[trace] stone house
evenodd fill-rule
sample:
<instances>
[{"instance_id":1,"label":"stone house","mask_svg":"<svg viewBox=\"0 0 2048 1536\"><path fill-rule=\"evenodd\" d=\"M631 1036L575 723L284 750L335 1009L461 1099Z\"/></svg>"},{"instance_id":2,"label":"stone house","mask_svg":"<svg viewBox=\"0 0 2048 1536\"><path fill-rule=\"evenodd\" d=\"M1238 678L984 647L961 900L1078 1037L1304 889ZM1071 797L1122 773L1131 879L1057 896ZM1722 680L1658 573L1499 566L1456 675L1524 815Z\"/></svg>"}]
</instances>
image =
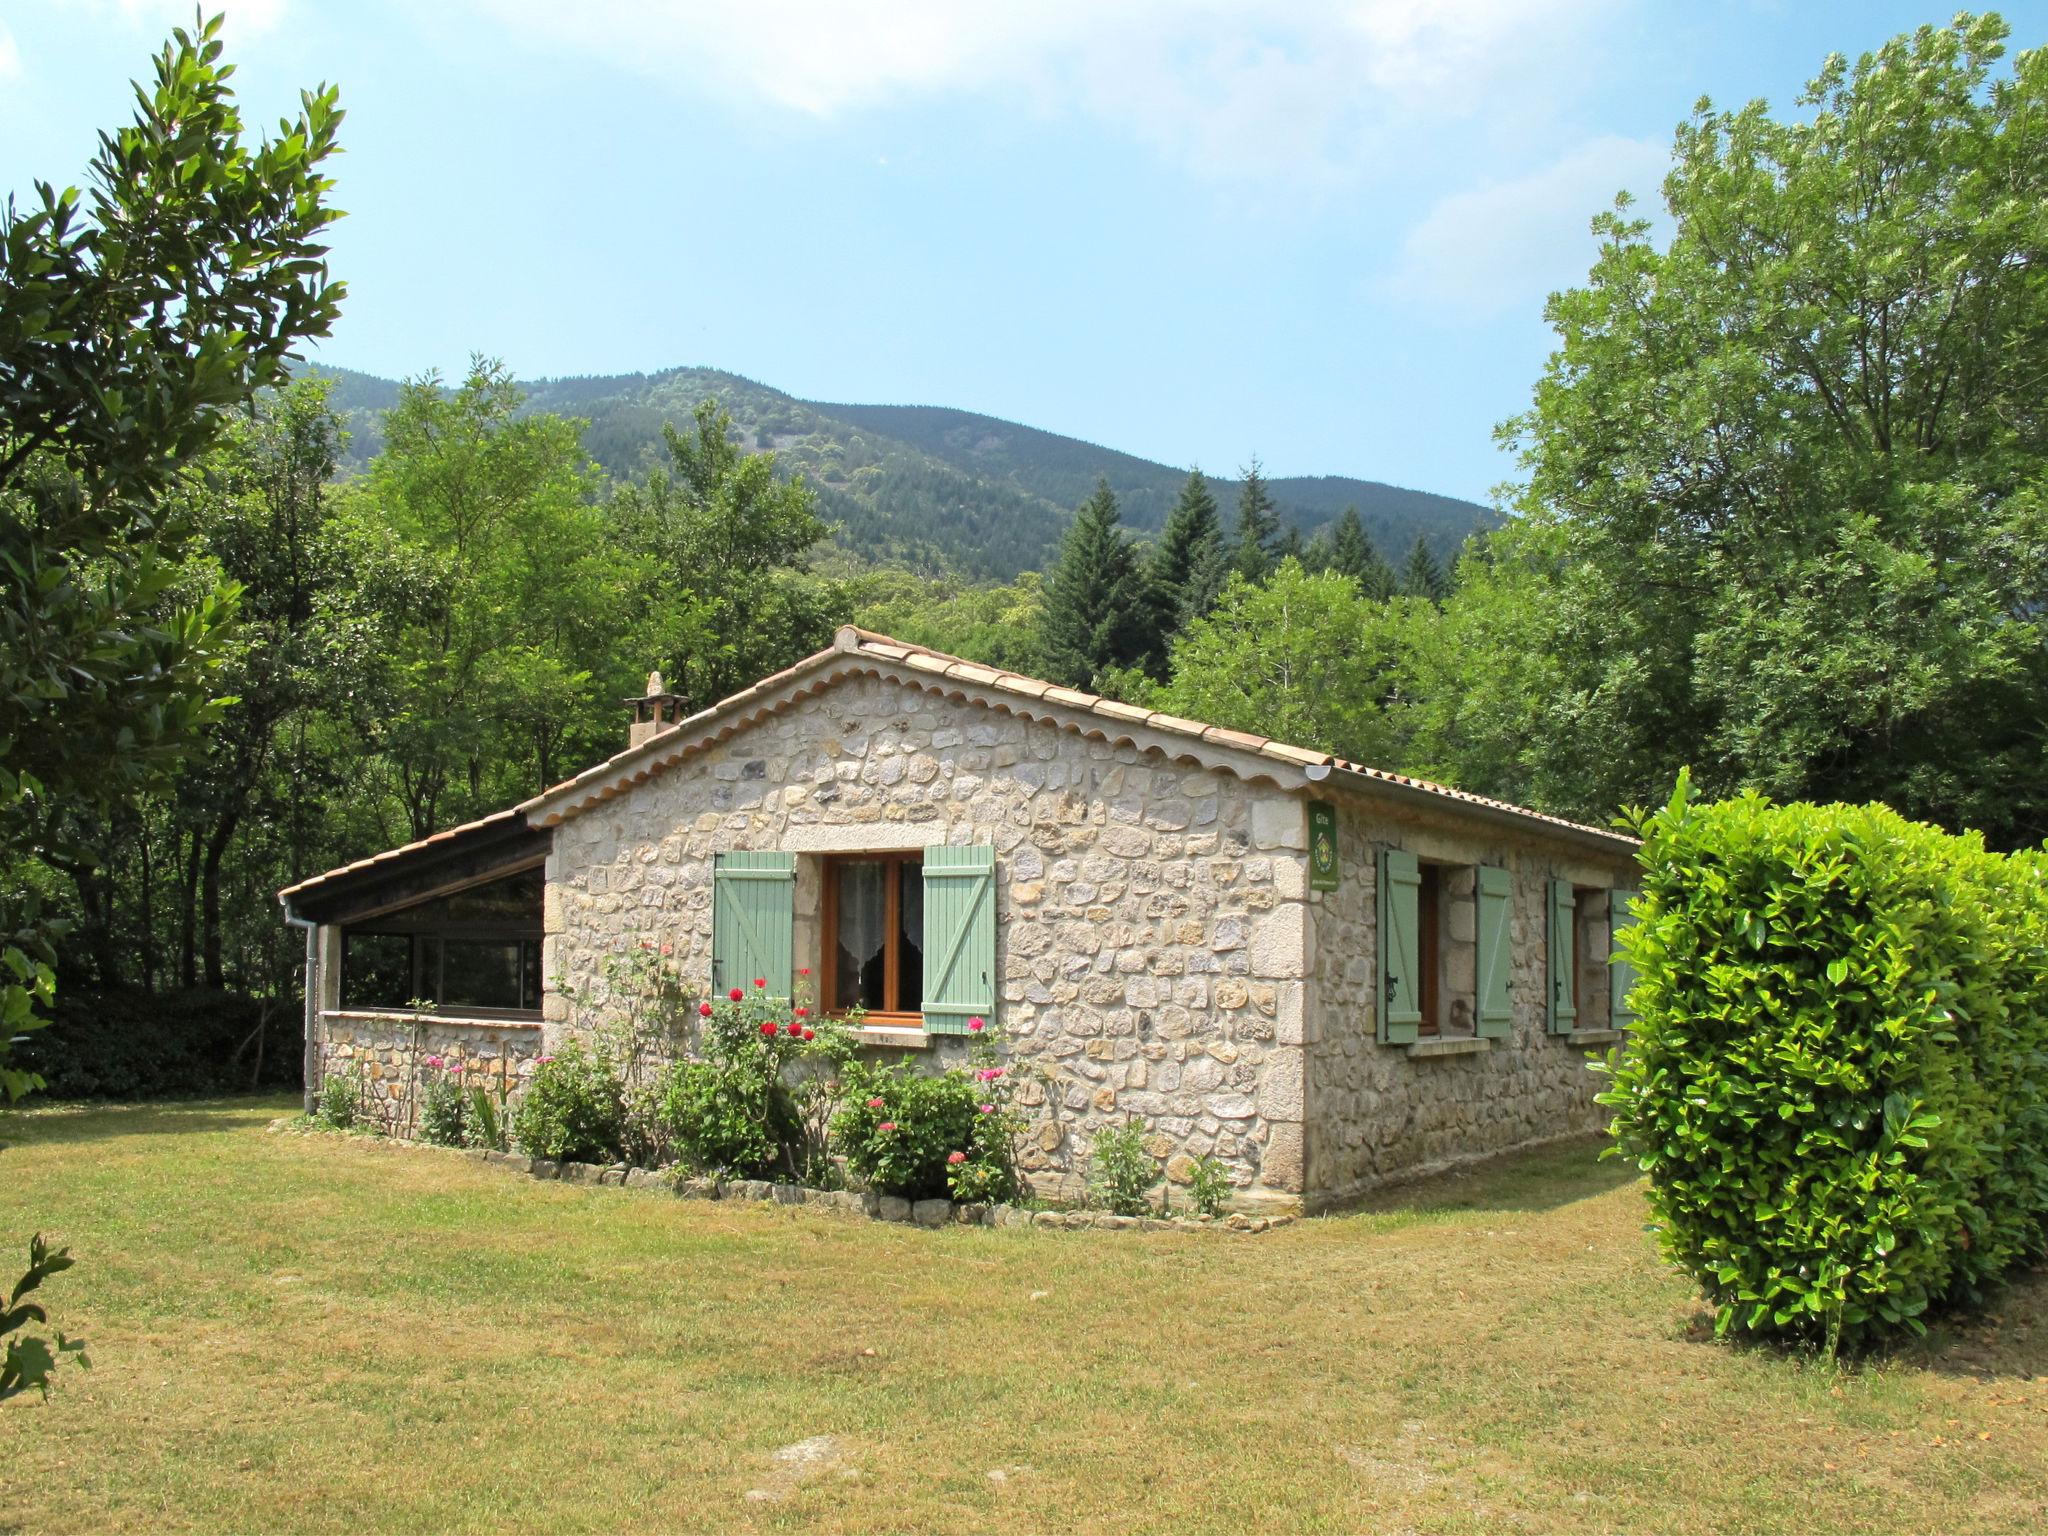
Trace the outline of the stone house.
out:
<instances>
[{"instance_id":1,"label":"stone house","mask_svg":"<svg viewBox=\"0 0 2048 1536\"><path fill-rule=\"evenodd\" d=\"M695 714L652 679L624 752L509 810L292 886L280 899L307 936L307 1078L361 1069L394 1130L410 1127L409 1062L431 1050L510 1090L542 1052L608 1016L607 955L665 944L707 992L757 977L828 1010L864 1008L863 1042L943 1064L965 1054L967 1019L986 1015L1027 1077L1026 1172L1047 1194L1073 1193L1094 1131L1135 1118L1175 1179L1204 1152L1229 1164L1242 1205L1326 1207L1393 1175L1598 1126L1587 1054L1622 1038L1628 977L1609 960L1637 849L1628 837L1317 753L982 666L846 626L825 651ZM427 1019L407 1010L418 996L438 1002Z\"/></svg>"}]
</instances>

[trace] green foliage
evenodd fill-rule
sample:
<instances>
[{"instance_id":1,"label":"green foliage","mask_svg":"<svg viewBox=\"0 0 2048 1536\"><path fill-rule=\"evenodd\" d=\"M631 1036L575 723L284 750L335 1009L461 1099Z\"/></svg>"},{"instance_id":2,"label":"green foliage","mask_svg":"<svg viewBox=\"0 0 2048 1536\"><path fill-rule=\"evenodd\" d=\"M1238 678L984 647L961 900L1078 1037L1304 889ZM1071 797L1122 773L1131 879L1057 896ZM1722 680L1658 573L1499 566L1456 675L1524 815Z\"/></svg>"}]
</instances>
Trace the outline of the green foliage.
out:
<instances>
[{"instance_id":1,"label":"green foliage","mask_svg":"<svg viewBox=\"0 0 2048 1536\"><path fill-rule=\"evenodd\" d=\"M419 1085L419 1134L429 1143L446 1146L465 1145L468 1099L454 1073L449 1070L437 1055L426 1058L427 1074Z\"/></svg>"},{"instance_id":2,"label":"green foliage","mask_svg":"<svg viewBox=\"0 0 2048 1536\"><path fill-rule=\"evenodd\" d=\"M829 1129L849 1171L870 1191L914 1199L949 1196L963 1202L988 1203L1012 1200L1020 1189L1013 1148L1024 1122L1013 1106L1014 1077L999 1061L991 1035L976 1030L969 1063L930 1075L908 1060L892 1066L851 1060L843 1071L843 1099Z\"/></svg>"},{"instance_id":3,"label":"green foliage","mask_svg":"<svg viewBox=\"0 0 2048 1536\"><path fill-rule=\"evenodd\" d=\"M0 219L0 561L12 599L0 609L0 848L74 857L79 825L161 781L220 709L209 688L237 593L226 583L177 602L175 559L188 532L167 494L219 438L229 412L284 376L285 360L304 339L328 334L343 290L327 278L319 236L333 218L319 166L334 149L340 116L332 90L303 94L301 115L277 139L246 145L214 19L173 38L156 60L153 85L138 87L135 123L101 139L88 195L39 182L26 212L10 201ZM6 1060L13 1039L37 1027L54 993L55 923L35 894L11 879L0 912L0 1094L12 1099L36 1084Z\"/></svg>"},{"instance_id":4,"label":"green foliage","mask_svg":"<svg viewBox=\"0 0 2048 1536\"><path fill-rule=\"evenodd\" d=\"M624 1084L613 1061L573 1039L552 1056L543 1056L514 1110L510 1136L527 1155L567 1161L610 1162L621 1157L628 1128Z\"/></svg>"},{"instance_id":5,"label":"green foliage","mask_svg":"<svg viewBox=\"0 0 2048 1536\"><path fill-rule=\"evenodd\" d=\"M1717 804L1695 804L1684 776L1668 806L1640 820L1644 872L1634 925L1622 930L1620 946L1637 971L1631 1045L1606 1067L1617 1147L1647 1170L1660 1244L1715 1303L1719 1328L1839 1346L1920 1328L1931 1307L1978 1302L2009 1267L2042 1252L2048 1204L2048 856L1988 854L1978 833L1955 838L1878 806L1774 805L1754 793Z\"/></svg>"},{"instance_id":6,"label":"green foliage","mask_svg":"<svg viewBox=\"0 0 2048 1536\"><path fill-rule=\"evenodd\" d=\"M506 1122L504 1098L481 1085L473 1085L468 1089L463 1121L463 1145L488 1150L503 1151L508 1149L508 1127Z\"/></svg>"},{"instance_id":7,"label":"green foliage","mask_svg":"<svg viewBox=\"0 0 2048 1536\"><path fill-rule=\"evenodd\" d=\"M1231 1186L1226 1165L1212 1154L1204 1154L1195 1159L1189 1174L1188 1193L1196 1211L1201 1215L1212 1218L1221 1214L1230 1196Z\"/></svg>"},{"instance_id":8,"label":"green foliage","mask_svg":"<svg viewBox=\"0 0 2048 1536\"><path fill-rule=\"evenodd\" d=\"M1219 599L1227 568L1217 503L1206 479L1199 469L1192 471L1168 515L1149 564L1150 580L1169 626L1177 629L1207 614Z\"/></svg>"},{"instance_id":9,"label":"green foliage","mask_svg":"<svg viewBox=\"0 0 2048 1536\"><path fill-rule=\"evenodd\" d=\"M30 1390L39 1390L47 1400L50 1379L65 1356L71 1356L80 1368L91 1369L84 1341L55 1333L55 1345L39 1336L21 1332L31 1324L48 1325L47 1313L40 1303L24 1299L51 1276L73 1266L68 1249L51 1250L40 1233L31 1238L29 1268L14 1286L5 1309L0 1309L0 1338L6 1338L5 1356L0 1361L0 1402Z\"/></svg>"},{"instance_id":10,"label":"green foliage","mask_svg":"<svg viewBox=\"0 0 2048 1536\"><path fill-rule=\"evenodd\" d=\"M352 1130L362 1117L362 1082L359 1074L336 1074L327 1077L322 1081L317 1112L318 1117L327 1127L337 1130Z\"/></svg>"},{"instance_id":11,"label":"green foliage","mask_svg":"<svg viewBox=\"0 0 2048 1536\"><path fill-rule=\"evenodd\" d=\"M1047 587L1042 618L1042 649L1051 679L1082 688L1112 670L1142 666L1156 657L1160 642L1158 601L1139 559L1121 528L1115 496L1104 482L1079 508Z\"/></svg>"},{"instance_id":12,"label":"green foliage","mask_svg":"<svg viewBox=\"0 0 2048 1536\"><path fill-rule=\"evenodd\" d=\"M1237 574L1252 582L1262 581L1270 574L1275 562L1280 524L1279 514L1264 480L1261 464L1255 456L1244 470L1238 501L1232 565Z\"/></svg>"},{"instance_id":13,"label":"green foliage","mask_svg":"<svg viewBox=\"0 0 2048 1536\"><path fill-rule=\"evenodd\" d=\"M1088 1186L1092 1199L1114 1214L1129 1216L1145 1215L1148 1209L1147 1194L1160 1179L1159 1161L1145 1148L1145 1127L1135 1120L1118 1127L1106 1127L1095 1133L1088 1165Z\"/></svg>"},{"instance_id":14,"label":"green foliage","mask_svg":"<svg viewBox=\"0 0 2048 1536\"><path fill-rule=\"evenodd\" d=\"M1280 564L1265 584L1253 585L1234 575L1214 613L1191 624L1172 646L1169 681L1135 700L1172 713L1377 763L1399 762L1403 756L1399 718L1411 627L1421 621L1411 603L1372 603L1347 576L1308 574L1291 559Z\"/></svg>"},{"instance_id":15,"label":"green foliage","mask_svg":"<svg viewBox=\"0 0 2048 1536\"><path fill-rule=\"evenodd\" d=\"M791 1133L794 1114L783 1085L763 1075L752 1062L678 1062L663 1075L659 1087L659 1116L682 1165L693 1170L754 1178L772 1170L782 1161L783 1149Z\"/></svg>"},{"instance_id":16,"label":"green foliage","mask_svg":"<svg viewBox=\"0 0 2048 1536\"><path fill-rule=\"evenodd\" d=\"M1366 597L1383 602L1397 595L1399 585L1392 569L1382 557L1364 528L1356 508L1347 506L1337 520L1318 539L1315 561L1304 563L1355 580Z\"/></svg>"},{"instance_id":17,"label":"green foliage","mask_svg":"<svg viewBox=\"0 0 2048 1536\"><path fill-rule=\"evenodd\" d=\"M803 569L803 561L829 530L816 514L814 493L804 478L778 479L773 452L746 453L735 438L731 416L716 399L705 399L693 411L693 430L662 429L671 468L652 472L644 484L619 488L609 510L622 545L646 560L655 589L672 600L655 611L651 643L669 681L701 704L715 701L823 647L851 607L845 591Z\"/></svg>"},{"instance_id":18,"label":"green foliage","mask_svg":"<svg viewBox=\"0 0 2048 1536\"><path fill-rule=\"evenodd\" d=\"M1450 582L1425 539L1418 537L1411 550L1400 577L1400 589L1404 595L1440 604L1450 593Z\"/></svg>"},{"instance_id":19,"label":"green foliage","mask_svg":"<svg viewBox=\"0 0 2048 1536\"><path fill-rule=\"evenodd\" d=\"M1708 794L1751 785L1779 798L1885 799L1912 816L1983 828L2001 846L2031 843L2048 831L2048 792L2039 771L2048 712L2048 395L2048 287L2040 282L2048 188L2048 51L2020 53L1997 79L2007 28L1996 16L1964 16L1896 38L1853 62L1830 58L1792 115L1703 107L1678 130L1665 194L1672 225L1668 241L1622 206L1597 221L1603 243L1587 284L1550 301L1558 344L1527 412L1503 428L1530 474L1516 527L1490 540L1512 586L1539 580L1542 596L1507 626L1460 620L1453 627L1531 648L1555 681L1526 704L1465 721L1480 733L1462 783L1588 816L1651 795L1687 762ZM1522 662L1490 650L1465 651L1481 694ZM1480 608L1499 589L1484 587L1452 597L1447 610ZM1543 729L1518 741L1537 710Z\"/></svg>"},{"instance_id":20,"label":"green foliage","mask_svg":"<svg viewBox=\"0 0 2048 1536\"><path fill-rule=\"evenodd\" d=\"M903 570L868 571L851 584L855 597L854 623L908 642L1030 676L1043 676L1045 669L1040 643L1044 595L1040 577L1029 571L1007 586L972 586L950 578L926 579Z\"/></svg>"},{"instance_id":21,"label":"green foliage","mask_svg":"<svg viewBox=\"0 0 2048 1536\"><path fill-rule=\"evenodd\" d=\"M48 1030L32 1035L18 1047L20 1064L43 1079L50 1097L72 1099L138 1099L203 1096L298 1085L302 1068L303 1016L290 1002L205 990L165 992L153 996L136 991L98 993L68 989L53 1002Z\"/></svg>"}]
</instances>

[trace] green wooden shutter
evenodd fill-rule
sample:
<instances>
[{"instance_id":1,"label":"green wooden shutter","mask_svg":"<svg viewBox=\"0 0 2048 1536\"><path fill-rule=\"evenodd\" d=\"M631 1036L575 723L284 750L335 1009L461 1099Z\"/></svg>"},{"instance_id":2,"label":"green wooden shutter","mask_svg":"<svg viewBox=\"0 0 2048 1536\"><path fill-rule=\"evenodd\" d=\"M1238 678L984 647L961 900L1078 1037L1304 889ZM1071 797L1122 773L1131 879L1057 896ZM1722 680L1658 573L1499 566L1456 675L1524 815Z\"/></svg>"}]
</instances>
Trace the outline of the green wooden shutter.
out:
<instances>
[{"instance_id":1,"label":"green wooden shutter","mask_svg":"<svg viewBox=\"0 0 2048 1536\"><path fill-rule=\"evenodd\" d=\"M1622 931L1635 921L1629 907L1637 893L1631 889L1617 888L1610 892L1610 927L1612 952L1610 956L1610 1021L1613 1028L1626 1028L1633 1024L1635 1015L1629 1004L1629 996L1637 978L1636 969L1621 950L1619 940Z\"/></svg>"},{"instance_id":2,"label":"green wooden shutter","mask_svg":"<svg viewBox=\"0 0 2048 1536\"><path fill-rule=\"evenodd\" d=\"M968 1020L979 1015L993 1023L996 1015L994 851L992 845L934 846L924 852L923 1018L929 1033L968 1034Z\"/></svg>"},{"instance_id":3,"label":"green wooden shutter","mask_svg":"<svg viewBox=\"0 0 2048 1536\"><path fill-rule=\"evenodd\" d=\"M1557 1034L1571 1033L1576 1026L1574 900L1573 887L1566 881L1553 879L1548 882L1547 936L1548 940L1547 1016L1550 1033Z\"/></svg>"},{"instance_id":4,"label":"green wooden shutter","mask_svg":"<svg viewBox=\"0 0 2048 1536\"><path fill-rule=\"evenodd\" d=\"M1512 956L1510 912L1511 878L1505 869L1483 866L1477 869L1477 1035L1486 1038L1509 1038L1513 1032L1510 987Z\"/></svg>"},{"instance_id":5,"label":"green wooden shutter","mask_svg":"<svg viewBox=\"0 0 2048 1536\"><path fill-rule=\"evenodd\" d=\"M1397 1044L1415 1042L1421 1017L1419 981L1419 915L1420 871L1414 854L1387 848L1380 854L1378 927L1380 970L1380 1040Z\"/></svg>"},{"instance_id":6,"label":"green wooden shutter","mask_svg":"<svg viewBox=\"0 0 2048 1536\"><path fill-rule=\"evenodd\" d=\"M788 1001L793 992L794 854L775 852L733 853L716 855L714 873L712 989L721 996L736 986L753 993L755 979L766 979L768 996Z\"/></svg>"}]
</instances>

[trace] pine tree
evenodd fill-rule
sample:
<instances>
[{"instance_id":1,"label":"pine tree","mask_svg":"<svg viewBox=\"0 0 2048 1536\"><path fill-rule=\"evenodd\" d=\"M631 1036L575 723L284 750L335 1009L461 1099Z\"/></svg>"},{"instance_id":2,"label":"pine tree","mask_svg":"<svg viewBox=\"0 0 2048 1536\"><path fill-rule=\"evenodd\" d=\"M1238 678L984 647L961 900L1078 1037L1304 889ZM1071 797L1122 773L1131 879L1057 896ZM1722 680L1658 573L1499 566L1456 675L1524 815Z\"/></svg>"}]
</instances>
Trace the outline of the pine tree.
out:
<instances>
[{"instance_id":1,"label":"pine tree","mask_svg":"<svg viewBox=\"0 0 2048 1536\"><path fill-rule=\"evenodd\" d=\"M1439 604L1449 594L1450 584L1440 564L1430 549L1424 536L1418 535L1402 573L1401 588L1407 595L1426 598Z\"/></svg>"},{"instance_id":2,"label":"pine tree","mask_svg":"<svg viewBox=\"0 0 2048 1536\"><path fill-rule=\"evenodd\" d=\"M1224 568L1221 527L1217 504L1204 475L1197 469L1192 470L1167 518L1150 563L1151 579L1162 605L1166 629L1177 630L1212 609Z\"/></svg>"},{"instance_id":3,"label":"pine tree","mask_svg":"<svg viewBox=\"0 0 2048 1536\"><path fill-rule=\"evenodd\" d=\"M1383 602L1397 593L1398 584L1394 571L1379 553L1364 529L1356 507L1347 507L1328 533L1326 568L1356 580L1364 596Z\"/></svg>"},{"instance_id":4,"label":"pine tree","mask_svg":"<svg viewBox=\"0 0 2048 1536\"><path fill-rule=\"evenodd\" d=\"M1273 553L1274 564L1290 559L1306 568L1309 552L1308 545L1298 526L1288 524L1275 542Z\"/></svg>"},{"instance_id":5,"label":"pine tree","mask_svg":"<svg viewBox=\"0 0 2048 1536\"><path fill-rule=\"evenodd\" d=\"M1235 548L1233 554L1234 567L1250 581L1262 581L1271 571L1274 561L1274 543L1279 530L1278 513L1264 480L1260 463L1255 455L1243 472L1244 477L1239 497Z\"/></svg>"},{"instance_id":6,"label":"pine tree","mask_svg":"<svg viewBox=\"0 0 2048 1536\"><path fill-rule=\"evenodd\" d=\"M1047 588L1041 621L1042 644L1053 680L1083 688L1108 669L1148 665L1162 647L1151 583L1122 529L1116 499L1103 480L1077 511Z\"/></svg>"}]
</instances>

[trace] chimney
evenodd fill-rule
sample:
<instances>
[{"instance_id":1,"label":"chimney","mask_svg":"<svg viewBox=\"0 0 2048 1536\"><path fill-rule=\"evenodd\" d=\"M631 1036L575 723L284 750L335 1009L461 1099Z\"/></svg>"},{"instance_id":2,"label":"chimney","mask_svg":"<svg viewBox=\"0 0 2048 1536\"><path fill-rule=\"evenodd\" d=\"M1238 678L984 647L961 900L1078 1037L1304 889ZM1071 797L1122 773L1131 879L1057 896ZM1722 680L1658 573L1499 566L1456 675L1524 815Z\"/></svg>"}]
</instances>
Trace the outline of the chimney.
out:
<instances>
[{"instance_id":1,"label":"chimney","mask_svg":"<svg viewBox=\"0 0 2048 1536\"><path fill-rule=\"evenodd\" d=\"M629 749L637 747L681 719L687 711L687 701L685 695L667 691L660 672L656 670L649 674L644 695L624 701L632 709L632 720L629 730Z\"/></svg>"}]
</instances>

